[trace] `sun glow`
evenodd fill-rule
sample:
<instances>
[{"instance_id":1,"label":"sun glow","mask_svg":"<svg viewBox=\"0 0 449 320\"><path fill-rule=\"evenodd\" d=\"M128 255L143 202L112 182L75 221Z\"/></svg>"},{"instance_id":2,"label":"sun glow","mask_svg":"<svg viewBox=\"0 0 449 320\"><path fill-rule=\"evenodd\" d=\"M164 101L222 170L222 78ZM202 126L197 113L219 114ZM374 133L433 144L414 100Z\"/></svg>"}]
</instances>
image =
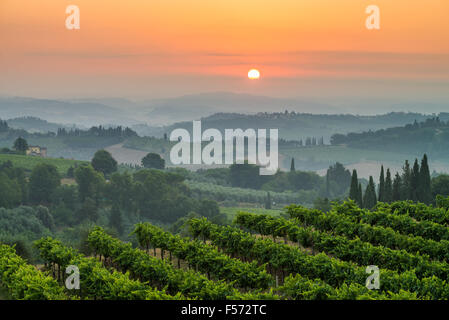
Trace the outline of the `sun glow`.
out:
<instances>
[{"instance_id":1,"label":"sun glow","mask_svg":"<svg viewBox=\"0 0 449 320\"><path fill-rule=\"evenodd\" d=\"M252 80L255 80L260 78L260 72L256 69L252 69L250 70L249 70L248 74L248 78Z\"/></svg>"}]
</instances>

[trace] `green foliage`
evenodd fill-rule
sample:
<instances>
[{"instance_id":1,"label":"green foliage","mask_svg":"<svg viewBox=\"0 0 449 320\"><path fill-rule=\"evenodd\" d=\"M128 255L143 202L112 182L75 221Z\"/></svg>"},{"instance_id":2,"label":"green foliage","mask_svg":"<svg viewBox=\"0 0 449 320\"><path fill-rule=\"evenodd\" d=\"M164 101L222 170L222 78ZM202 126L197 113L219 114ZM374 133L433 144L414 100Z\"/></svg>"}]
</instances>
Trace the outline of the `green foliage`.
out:
<instances>
[{"instance_id":1,"label":"green foliage","mask_svg":"<svg viewBox=\"0 0 449 320\"><path fill-rule=\"evenodd\" d=\"M50 233L49 229L44 225L43 220L49 219L51 222L51 217L44 218L42 221L43 216L40 209L22 206L14 209L8 209L0 208L0 240L9 243L13 242L17 239L22 239L27 241L36 239L43 236L49 235Z\"/></svg>"},{"instance_id":2,"label":"green foliage","mask_svg":"<svg viewBox=\"0 0 449 320\"><path fill-rule=\"evenodd\" d=\"M328 198L317 198L314 202L314 208L324 212L329 212L327 211L331 210L331 203Z\"/></svg>"},{"instance_id":3,"label":"green foliage","mask_svg":"<svg viewBox=\"0 0 449 320\"><path fill-rule=\"evenodd\" d=\"M449 196L449 175L440 175L436 177L431 180L431 185L433 196L434 198L438 195L445 196Z\"/></svg>"},{"instance_id":4,"label":"green foliage","mask_svg":"<svg viewBox=\"0 0 449 320\"><path fill-rule=\"evenodd\" d=\"M57 158L45 158L29 156L12 154L0 154L0 163L2 162L11 161L14 166L20 168L30 171L37 165L43 163L52 165L57 167L58 171L61 176L65 175L70 166L75 166L87 163L82 161L77 160L73 160Z\"/></svg>"},{"instance_id":5,"label":"green foliage","mask_svg":"<svg viewBox=\"0 0 449 320\"><path fill-rule=\"evenodd\" d=\"M267 191L222 186L217 184L193 181L188 179L185 183L190 188L193 197L201 199L212 199L220 202L227 201L261 204L260 205L265 204ZM281 192L274 192L270 191L270 195L272 199L276 204L283 205L294 203L312 204L314 199L318 196L317 192L313 190L305 191L304 189L296 192L289 191Z\"/></svg>"},{"instance_id":6,"label":"green foliage","mask_svg":"<svg viewBox=\"0 0 449 320\"><path fill-rule=\"evenodd\" d=\"M428 155L424 154L420 167L416 158L412 170L407 159L404 163L402 177L397 172L393 182L392 179L390 169L387 169L386 176L385 177L383 164L381 167L378 192L378 201L389 203L393 201L406 200L420 201L426 204L429 204L433 202L431 179L427 156ZM350 196L349 198L356 201L359 206L370 209L375 205L376 201L374 201L373 196L371 181L370 182L365 193L363 204L356 199L354 188L356 175L356 171L354 169L351 183ZM444 177L440 181L436 180L439 184L434 185L444 189ZM366 204L365 199L370 202Z\"/></svg>"},{"instance_id":7,"label":"green foliage","mask_svg":"<svg viewBox=\"0 0 449 320\"><path fill-rule=\"evenodd\" d=\"M378 225L372 225L363 222L360 217L368 215L365 209L361 209L356 206L354 202L350 201L342 204L334 205L331 211L325 214L316 210L309 210L302 208L289 212L291 216L297 219L303 224L312 225L316 228L326 231L331 231L338 235L344 236L353 239L357 237L363 241L369 242L375 245L379 245L394 249L402 249L414 254L421 254L440 261L449 261L449 241L444 239L437 241L407 234L402 234L389 227L385 227ZM379 206L389 206L396 214L406 214L404 208L414 210L418 207L411 208L409 203L398 202L390 205L384 204L379 204ZM427 208L426 213L429 217L436 214L431 208ZM420 214L414 214L414 218Z\"/></svg>"},{"instance_id":8,"label":"green foliage","mask_svg":"<svg viewBox=\"0 0 449 320\"><path fill-rule=\"evenodd\" d=\"M384 196L383 202L385 202L389 203L393 201L393 184L390 169L387 169L385 181Z\"/></svg>"},{"instance_id":9,"label":"green foliage","mask_svg":"<svg viewBox=\"0 0 449 320\"><path fill-rule=\"evenodd\" d=\"M92 167L97 171L102 173L105 177L116 171L117 171L117 162L108 151L104 150L98 150L95 154L91 162Z\"/></svg>"},{"instance_id":10,"label":"green foliage","mask_svg":"<svg viewBox=\"0 0 449 320\"><path fill-rule=\"evenodd\" d=\"M113 206L110 213L110 218L109 223L110 227L115 229L118 233L120 235L122 234L124 230L122 213L119 208L120 207L114 206Z\"/></svg>"},{"instance_id":11,"label":"green foliage","mask_svg":"<svg viewBox=\"0 0 449 320\"><path fill-rule=\"evenodd\" d=\"M351 261L356 263L360 266L369 265L377 265L381 266L381 272L388 273L391 278L397 279L401 277L400 273L410 270L414 270L417 278L420 279L429 278L435 276L444 280L448 280L449 264L444 262L430 261L425 257L408 253L402 250L395 250L379 246L375 246L357 238L351 239L306 227L299 226L295 220L290 220L262 215L256 215L242 212L235 218L235 223L243 227L254 230L264 235L280 236L284 237L293 242L298 243L305 247L311 247L315 250L329 254L336 258L346 261ZM297 210L302 211L305 209L300 207L291 206L287 208L290 215L294 216Z\"/></svg>"},{"instance_id":12,"label":"green foliage","mask_svg":"<svg viewBox=\"0 0 449 320\"><path fill-rule=\"evenodd\" d=\"M417 188L418 200L426 204L430 204L433 200L431 186L431 179L427 156L425 153L422 159L419 174L419 184Z\"/></svg>"},{"instance_id":13,"label":"green foliage","mask_svg":"<svg viewBox=\"0 0 449 320\"><path fill-rule=\"evenodd\" d=\"M65 270L68 265L75 265L79 268L80 276L80 285L82 297L93 299L114 300L169 300L183 298L178 294L175 296L171 296L162 291L148 287L143 283L137 280L131 280L128 272L124 274L115 270L111 272L107 269L99 262L93 258L87 258L77 252L71 248L64 247L61 242L50 238L44 238L35 242L36 247L39 249L41 257L48 263L54 266L58 264L58 270Z\"/></svg>"},{"instance_id":14,"label":"green foliage","mask_svg":"<svg viewBox=\"0 0 449 320\"><path fill-rule=\"evenodd\" d=\"M78 187L78 193L80 201L83 202L89 197L94 199L98 199L102 190L104 183L104 178L102 174L94 170L92 166L88 165L84 165L79 167L75 171L75 177Z\"/></svg>"},{"instance_id":15,"label":"green foliage","mask_svg":"<svg viewBox=\"0 0 449 320\"><path fill-rule=\"evenodd\" d=\"M406 154L431 154L433 158L447 158L449 154L448 150L449 122L440 121L440 118L432 118L420 123L416 122L413 124L408 124L402 127L396 127L374 131L367 131L360 133L351 133L346 135L336 134L331 137L331 145L345 145L354 148L369 150L374 150Z\"/></svg>"},{"instance_id":16,"label":"green foliage","mask_svg":"<svg viewBox=\"0 0 449 320\"><path fill-rule=\"evenodd\" d=\"M19 152L24 153L25 153L28 148L28 144L26 140L24 138L20 137L18 137L14 142L14 149Z\"/></svg>"},{"instance_id":17,"label":"green foliage","mask_svg":"<svg viewBox=\"0 0 449 320\"><path fill-rule=\"evenodd\" d=\"M77 216L78 216L79 222L86 220L93 222L97 221L97 220L99 216L98 211L98 207L94 199L93 199L89 197L84 200L84 201L81 208L80 209Z\"/></svg>"},{"instance_id":18,"label":"green foliage","mask_svg":"<svg viewBox=\"0 0 449 320\"><path fill-rule=\"evenodd\" d=\"M270 192L267 192L267 195L265 203L265 209L269 209L267 210L271 209L272 205L272 202Z\"/></svg>"},{"instance_id":19,"label":"green foliage","mask_svg":"<svg viewBox=\"0 0 449 320\"><path fill-rule=\"evenodd\" d=\"M449 197L445 197L441 195L437 195L436 198L436 204L438 208L443 208L447 210L449 210Z\"/></svg>"},{"instance_id":20,"label":"green foliage","mask_svg":"<svg viewBox=\"0 0 449 320\"><path fill-rule=\"evenodd\" d=\"M377 202L377 198L376 194L374 181L372 176L370 176L369 182L365 191L365 192L363 200L363 207L368 209L372 209L375 206Z\"/></svg>"},{"instance_id":21,"label":"green foliage","mask_svg":"<svg viewBox=\"0 0 449 320\"><path fill-rule=\"evenodd\" d=\"M382 164L381 169L381 171L379 181L378 197L378 201L383 202L385 202L386 196L385 183L385 179L384 168Z\"/></svg>"},{"instance_id":22,"label":"green foliage","mask_svg":"<svg viewBox=\"0 0 449 320\"><path fill-rule=\"evenodd\" d=\"M349 196L349 198L359 203L359 201L358 197L359 197L358 189L359 181L358 183L357 171L354 169L352 174L351 181Z\"/></svg>"},{"instance_id":23,"label":"green foliage","mask_svg":"<svg viewBox=\"0 0 449 320\"><path fill-rule=\"evenodd\" d=\"M298 300L418 300L417 294L401 290L397 294L392 292L386 293L378 292L368 289L364 286L358 283L344 284L339 288L335 288L327 284L320 279L312 280L297 274L295 275L289 275L279 290L288 298Z\"/></svg>"},{"instance_id":24,"label":"green foliage","mask_svg":"<svg viewBox=\"0 0 449 320\"><path fill-rule=\"evenodd\" d=\"M164 169L165 167L165 160L161 158L161 156L159 154L155 153L148 153L141 161L143 167L148 168L160 169Z\"/></svg>"},{"instance_id":25,"label":"green foliage","mask_svg":"<svg viewBox=\"0 0 449 320\"><path fill-rule=\"evenodd\" d=\"M60 176L58 172L56 167L52 165L43 163L36 166L33 170L31 174L29 183L30 201L36 204L47 204L51 202L51 198L53 193L57 188L60 184Z\"/></svg>"},{"instance_id":26,"label":"green foliage","mask_svg":"<svg viewBox=\"0 0 449 320\"><path fill-rule=\"evenodd\" d=\"M221 253L216 249L206 244L197 241L193 241L165 232L161 229L150 224L146 223L137 225L133 233L137 236L140 246L148 250L151 247L169 251L175 256L186 261L191 265L196 267L203 272L231 282L241 288L254 288L267 289L273 282L272 277L267 274L264 266L259 266L256 262L250 263L246 263Z\"/></svg>"},{"instance_id":27,"label":"green foliage","mask_svg":"<svg viewBox=\"0 0 449 320\"><path fill-rule=\"evenodd\" d=\"M130 271L144 281L148 281L153 286L166 288L168 293L180 293L188 298L196 298L210 300L223 300L230 296L234 296L238 295L237 291L231 285L221 281L213 281L209 280L204 276L191 270L185 271L181 269L175 269L170 262L152 257L142 250L132 248L130 244L125 244L120 241L109 236L102 229L98 228L89 235L89 242L96 252L109 258L124 270ZM146 238L143 234L141 239Z\"/></svg>"},{"instance_id":28,"label":"green foliage","mask_svg":"<svg viewBox=\"0 0 449 320\"><path fill-rule=\"evenodd\" d=\"M275 242L269 239L259 239L241 230L227 226L223 227L212 224L205 219L191 219L189 223L191 232L194 237L204 237L211 240L211 242L229 254L239 254L268 264L274 269L289 273L296 273L313 280L318 278L332 286L342 286L346 283L353 283L364 284L366 279L365 268L327 256L323 253L311 255L294 246ZM448 286L443 280L433 277L420 280L416 276L413 271L407 271L400 275L393 271L383 269L381 273L382 284L381 291L386 294L393 293L401 294L405 291L418 290L419 297L424 298L431 296L438 299L449 295ZM284 236L287 229L273 226L269 224L266 227L277 236ZM405 295L414 296L410 292ZM378 293L370 291L375 295Z\"/></svg>"},{"instance_id":29,"label":"green foliage","mask_svg":"<svg viewBox=\"0 0 449 320\"><path fill-rule=\"evenodd\" d=\"M70 166L68 170L67 169L66 177L69 178L73 178L75 177L74 173L74 169L75 170L73 166Z\"/></svg>"},{"instance_id":30,"label":"green foliage","mask_svg":"<svg viewBox=\"0 0 449 320\"><path fill-rule=\"evenodd\" d=\"M251 164L246 163L244 164L232 164L230 167L230 174L229 178L232 186L234 187L245 188L260 189L263 184L269 179L268 176L261 176L259 173L259 166Z\"/></svg>"},{"instance_id":31,"label":"green foliage","mask_svg":"<svg viewBox=\"0 0 449 320\"><path fill-rule=\"evenodd\" d=\"M21 203L22 199L22 191L20 185L16 179L11 179L4 173L0 171L0 207L11 208L15 207Z\"/></svg>"},{"instance_id":32,"label":"green foliage","mask_svg":"<svg viewBox=\"0 0 449 320\"><path fill-rule=\"evenodd\" d=\"M41 206L37 206L35 209L37 218L41 221L44 226L50 230L54 230L55 229L55 225L53 217L50 213L47 207Z\"/></svg>"},{"instance_id":33,"label":"green foliage","mask_svg":"<svg viewBox=\"0 0 449 320\"><path fill-rule=\"evenodd\" d=\"M409 199L416 202L418 199L419 195L418 190L420 182L420 170L419 166L418 161L416 158L413 167L411 171L410 188L410 193L411 191L410 198L406 199Z\"/></svg>"},{"instance_id":34,"label":"green foliage","mask_svg":"<svg viewBox=\"0 0 449 320\"><path fill-rule=\"evenodd\" d=\"M133 190L134 184L133 177L126 172L122 174L118 173L112 174L109 182L106 186L106 193L111 201L113 205L117 206L119 208L130 212L133 208L134 193Z\"/></svg>"},{"instance_id":35,"label":"green foliage","mask_svg":"<svg viewBox=\"0 0 449 320\"><path fill-rule=\"evenodd\" d=\"M7 245L0 244L0 282L7 287L12 299L25 300L64 300L68 298L64 293L64 289L52 278L35 269L35 267L27 264L24 259L18 256L13 248Z\"/></svg>"},{"instance_id":36,"label":"green foliage","mask_svg":"<svg viewBox=\"0 0 449 320\"><path fill-rule=\"evenodd\" d=\"M336 164L329 167L327 171L326 178L326 195L329 197L334 196L332 197L337 197L337 196L347 192L347 190L350 186L351 182L351 175L350 171L346 169L341 163L337 162Z\"/></svg>"},{"instance_id":37,"label":"green foliage","mask_svg":"<svg viewBox=\"0 0 449 320\"><path fill-rule=\"evenodd\" d=\"M392 201L397 201L401 200L402 192L402 187L403 189L401 178L399 174L400 173L396 173L395 178L393 183L392 192Z\"/></svg>"}]
</instances>

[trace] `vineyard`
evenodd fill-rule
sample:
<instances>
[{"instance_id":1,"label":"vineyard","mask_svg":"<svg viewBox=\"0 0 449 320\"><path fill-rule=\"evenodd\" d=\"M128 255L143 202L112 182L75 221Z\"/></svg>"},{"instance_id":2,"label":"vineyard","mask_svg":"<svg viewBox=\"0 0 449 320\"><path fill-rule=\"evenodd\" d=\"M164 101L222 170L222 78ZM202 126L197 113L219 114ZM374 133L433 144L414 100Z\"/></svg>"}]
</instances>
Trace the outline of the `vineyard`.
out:
<instances>
[{"instance_id":1,"label":"vineyard","mask_svg":"<svg viewBox=\"0 0 449 320\"><path fill-rule=\"evenodd\" d=\"M91 230L86 239L91 253L85 255L49 236L33 243L44 265L34 266L16 254L14 246L0 245L0 289L12 299L63 300L180 300L271 300L449 300L449 216L447 210L410 202L379 203L373 211L361 209L352 201L336 204L327 213L297 205L290 205L280 214L237 212L231 225L217 225L204 218L193 218L187 221L188 237L173 234L149 223L138 223L129 237L136 240L137 246L114 237L98 226ZM68 276L66 268L75 265L79 271L79 290L66 288ZM379 288L367 287L367 266L376 266L379 271Z\"/></svg>"},{"instance_id":2,"label":"vineyard","mask_svg":"<svg viewBox=\"0 0 449 320\"><path fill-rule=\"evenodd\" d=\"M212 199L220 202L225 201L231 201L245 203L252 203L261 204L265 203L267 195L267 191L243 188L228 187L206 182L202 182L186 180L186 183L195 197L198 198ZM277 204L282 205L293 203L312 204L314 199L317 197L317 192L311 190L309 191L302 190L295 192L288 191L282 192L270 192L271 200Z\"/></svg>"}]
</instances>

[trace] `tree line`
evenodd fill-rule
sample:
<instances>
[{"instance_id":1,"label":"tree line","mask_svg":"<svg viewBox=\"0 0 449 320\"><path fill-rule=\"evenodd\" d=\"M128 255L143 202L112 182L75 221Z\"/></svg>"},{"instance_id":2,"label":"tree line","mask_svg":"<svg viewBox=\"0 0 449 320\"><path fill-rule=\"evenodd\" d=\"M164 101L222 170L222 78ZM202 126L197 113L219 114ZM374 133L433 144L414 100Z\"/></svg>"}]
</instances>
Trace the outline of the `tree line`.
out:
<instances>
[{"instance_id":1,"label":"tree line","mask_svg":"<svg viewBox=\"0 0 449 320\"><path fill-rule=\"evenodd\" d=\"M357 170L353 169L349 194L349 198L355 201L360 207L370 209L376 206L377 202L381 202L390 203L395 201L408 200L430 204L435 200L432 191L432 181L429 168L427 155L425 153L420 163L416 158L412 167L407 159L400 174L398 171L393 178L389 168L385 171L382 164L379 180L379 184L376 193L376 187L372 176L369 177L369 181L363 193L362 187L357 175Z\"/></svg>"},{"instance_id":2,"label":"tree line","mask_svg":"<svg viewBox=\"0 0 449 320\"><path fill-rule=\"evenodd\" d=\"M380 151L388 151L407 154L413 154L417 152L421 154L425 153L434 157L443 157L447 158L449 155L449 139L449 121L443 121L438 117L434 117L421 122L416 121L401 127L396 127L374 131L371 130L359 133L337 134L332 135L331 140L331 145L344 145L352 148L365 149L370 149Z\"/></svg>"},{"instance_id":3,"label":"tree line","mask_svg":"<svg viewBox=\"0 0 449 320\"><path fill-rule=\"evenodd\" d=\"M48 208L56 226L71 226L80 224L84 222L97 222L101 218L109 220L110 226L119 232L123 232L125 221L134 220L140 217L161 221L163 223L172 223L192 212L202 216L221 219L218 204L214 201L193 199L190 190L184 182L184 176L174 173L156 169L144 169L136 171L132 174L126 171L121 173L117 172L117 163L107 151L99 150L90 163L84 164L69 168L67 175L73 177L77 185L61 184L62 177L54 165L45 163L38 164L29 172L14 166L11 161L0 163L0 208L15 208L19 206L44 206Z\"/></svg>"},{"instance_id":4,"label":"tree line","mask_svg":"<svg viewBox=\"0 0 449 320\"><path fill-rule=\"evenodd\" d=\"M122 126L112 127L106 128L100 125L99 127L94 126L87 130L76 129L72 129L68 130L64 128L59 128L57 132L57 136L61 137L76 136L74 137L81 136L87 136L110 137L130 137L137 136L137 133L128 127L124 128Z\"/></svg>"}]
</instances>

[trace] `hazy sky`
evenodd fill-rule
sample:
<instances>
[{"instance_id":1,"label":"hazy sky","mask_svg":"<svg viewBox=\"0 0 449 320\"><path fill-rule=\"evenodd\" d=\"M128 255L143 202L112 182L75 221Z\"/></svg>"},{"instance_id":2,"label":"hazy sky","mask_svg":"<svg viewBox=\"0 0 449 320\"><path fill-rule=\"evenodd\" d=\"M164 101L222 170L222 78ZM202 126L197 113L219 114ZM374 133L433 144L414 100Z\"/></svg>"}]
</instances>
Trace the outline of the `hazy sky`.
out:
<instances>
[{"instance_id":1,"label":"hazy sky","mask_svg":"<svg viewBox=\"0 0 449 320\"><path fill-rule=\"evenodd\" d=\"M286 97L375 97L449 101L449 0L193 0L0 0L0 94L42 97L95 97L118 96L140 98L162 97L213 91L230 91ZM80 8L81 30L66 30L66 5L77 4ZM367 30L365 8L372 3L380 7L381 30ZM246 73L252 67L260 69L262 77L256 81L247 80Z\"/></svg>"}]
</instances>

